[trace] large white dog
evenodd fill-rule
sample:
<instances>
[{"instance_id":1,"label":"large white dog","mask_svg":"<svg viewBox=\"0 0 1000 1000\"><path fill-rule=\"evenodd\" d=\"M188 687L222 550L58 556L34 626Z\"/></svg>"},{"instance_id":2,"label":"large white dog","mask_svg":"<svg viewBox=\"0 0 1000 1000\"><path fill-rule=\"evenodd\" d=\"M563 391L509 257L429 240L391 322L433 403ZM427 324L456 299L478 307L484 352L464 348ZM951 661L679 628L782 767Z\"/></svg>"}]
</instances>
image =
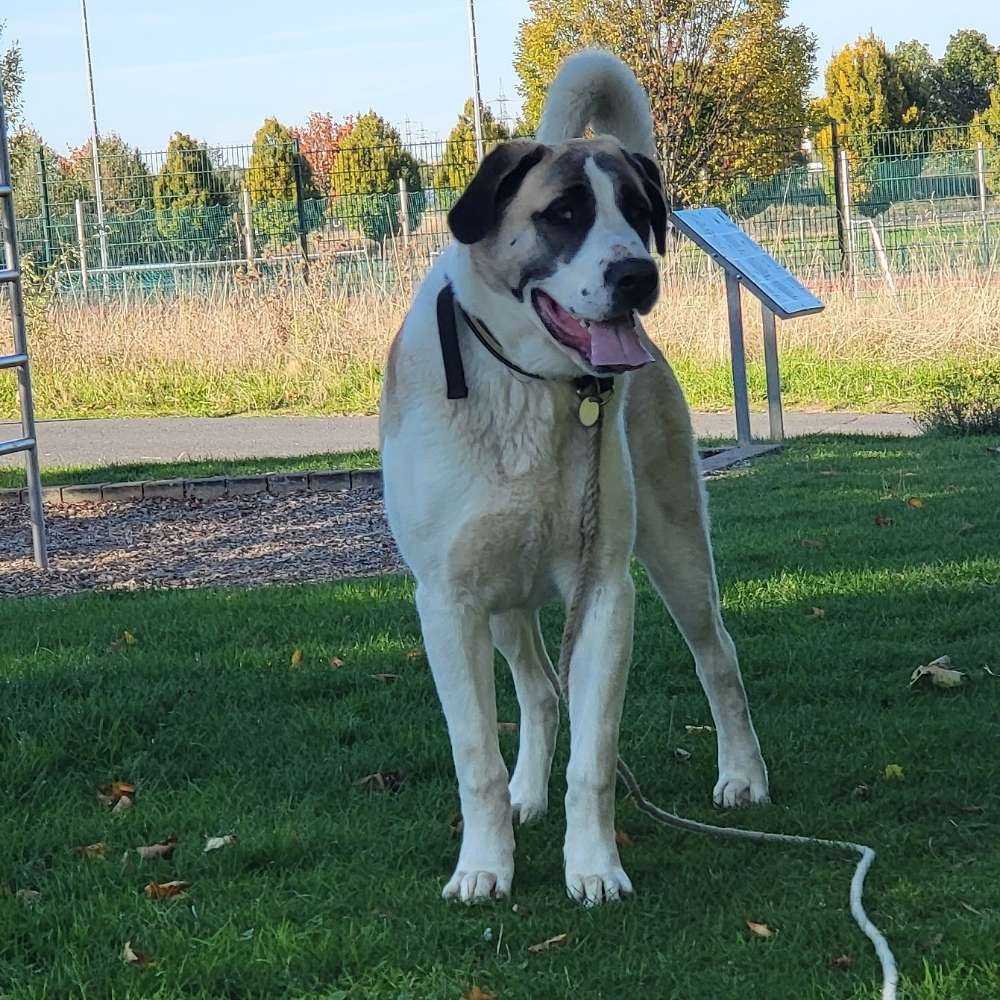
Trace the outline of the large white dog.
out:
<instances>
[{"instance_id":1,"label":"large white dog","mask_svg":"<svg viewBox=\"0 0 1000 1000\"><path fill-rule=\"evenodd\" d=\"M608 52L586 51L566 60L550 90L537 141L514 141L493 149L448 217L454 239L423 283L389 355L381 407L381 437L387 517L401 552L417 581L416 602L428 657L448 725L465 824L458 864L442 895L469 901L509 894L514 870L513 819L526 823L544 814L558 722L558 699L545 674L547 655L537 622L540 606L573 595L581 559L580 529L590 434L600 433L599 528L593 550L593 578L570 663L571 754L567 772L565 877L568 894L587 905L617 899L633 890L615 847L614 796L618 734L632 645L634 592L629 568L633 552L645 567L693 653L717 728L719 774L713 795L724 806L767 801L767 774L753 726L733 644L722 621L698 461L687 406L670 367L647 338L635 314L649 312L658 296L658 271L648 249L651 238L663 250L667 216L655 154L648 98L630 71ZM494 646L510 664L520 708L520 745L511 780L499 751L493 668ZM580 139L589 125L597 138Z\"/></svg>"}]
</instances>

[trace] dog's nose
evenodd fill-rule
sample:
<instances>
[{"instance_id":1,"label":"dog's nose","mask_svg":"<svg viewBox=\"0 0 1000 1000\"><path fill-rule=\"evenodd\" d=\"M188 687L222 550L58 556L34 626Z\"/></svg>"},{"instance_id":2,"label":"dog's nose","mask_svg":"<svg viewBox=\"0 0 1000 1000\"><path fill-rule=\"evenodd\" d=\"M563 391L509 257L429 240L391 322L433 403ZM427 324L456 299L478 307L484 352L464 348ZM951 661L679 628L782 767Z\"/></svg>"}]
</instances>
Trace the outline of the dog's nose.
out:
<instances>
[{"instance_id":1,"label":"dog's nose","mask_svg":"<svg viewBox=\"0 0 1000 1000\"><path fill-rule=\"evenodd\" d=\"M651 260L640 258L629 258L609 264L605 272L605 283L611 293L613 308L618 310L650 308L657 289L658 273L656 266Z\"/></svg>"}]
</instances>

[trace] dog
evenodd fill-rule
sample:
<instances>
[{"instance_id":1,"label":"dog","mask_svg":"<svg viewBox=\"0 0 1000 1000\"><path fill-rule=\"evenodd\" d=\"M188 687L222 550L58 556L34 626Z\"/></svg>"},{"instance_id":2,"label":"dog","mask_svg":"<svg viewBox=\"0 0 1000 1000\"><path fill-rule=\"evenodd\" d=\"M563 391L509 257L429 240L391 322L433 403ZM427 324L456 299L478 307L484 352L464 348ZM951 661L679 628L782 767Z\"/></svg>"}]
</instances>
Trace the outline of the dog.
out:
<instances>
[{"instance_id":1,"label":"dog","mask_svg":"<svg viewBox=\"0 0 1000 1000\"><path fill-rule=\"evenodd\" d=\"M388 355L381 401L380 436L387 521L416 583L415 600L427 655L450 735L464 827L458 862L442 896L470 902L508 896L514 872L514 821L528 823L544 815L559 718L559 699L545 672L551 668L537 618L542 605L572 598L581 563L580 525L588 462L587 433L600 434L599 525L593 549L593 578L569 664L570 742L566 797L565 884L570 897L588 906L618 900L634 891L616 847L614 817L617 743L633 637L632 554L641 562L689 646L714 719L719 746L715 802L727 807L768 801L768 775L751 717L733 642L722 621L697 449L684 396L671 369L638 321L657 302L659 278L649 242L663 254L668 217L656 156L649 100L632 72L608 51L588 50L567 58L550 88L536 141L505 142L489 153L447 217L453 238L423 282ZM519 748L510 778L498 746L493 660L495 647L510 665L519 705Z\"/></svg>"}]
</instances>

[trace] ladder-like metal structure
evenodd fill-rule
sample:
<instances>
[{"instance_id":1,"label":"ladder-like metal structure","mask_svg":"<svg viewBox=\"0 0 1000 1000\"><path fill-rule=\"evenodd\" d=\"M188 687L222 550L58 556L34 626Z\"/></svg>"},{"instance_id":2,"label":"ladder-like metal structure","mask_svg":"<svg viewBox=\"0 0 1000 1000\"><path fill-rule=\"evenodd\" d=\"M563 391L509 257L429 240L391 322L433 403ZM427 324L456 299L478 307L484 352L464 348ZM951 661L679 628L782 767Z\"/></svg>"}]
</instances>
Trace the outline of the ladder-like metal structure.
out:
<instances>
[{"instance_id":1,"label":"ladder-like metal structure","mask_svg":"<svg viewBox=\"0 0 1000 1000\"><path fill-rule=\"evenodd\" d=\"M20 264L16 240L15 217L6 117L3 92L0 86L0 228L3 236L4 258L0 271L0 286L6 286L11 307L14 350L12 354L0 354L0 371L16 370L18 382L21 424L21 437L0 442L0 456L23 452L26 458L31 528L35 563L41 570L49 569L30 376Z\"/></svg>"}]
</instances>

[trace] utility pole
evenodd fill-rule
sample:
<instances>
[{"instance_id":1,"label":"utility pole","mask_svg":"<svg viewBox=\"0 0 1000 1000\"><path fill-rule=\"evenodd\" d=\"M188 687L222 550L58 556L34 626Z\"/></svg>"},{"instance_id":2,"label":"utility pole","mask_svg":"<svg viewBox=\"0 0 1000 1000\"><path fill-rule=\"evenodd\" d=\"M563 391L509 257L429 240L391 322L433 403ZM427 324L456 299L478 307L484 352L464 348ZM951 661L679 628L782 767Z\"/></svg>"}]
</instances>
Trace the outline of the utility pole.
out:
<instances>
[{"instance_id":1,"label":"utility pole","mask_svg":"<svg viewBox=\"0 0 1000 1000\"><path fill-rule=\"evenodd\" d=\"M99 136L97 123L95 95L92 68L86 1L81 0L82 22L91 111L93 172L98 223L100 255L105 287L108 281L108 257L107 236L105 228L104 207L99 155Z\"/></svg>"},{"instance_id":2,"label":"utility pole","mask_svg":"<svg viewBox=\"0 0 1000 1000\"><path fill-rule=\"evenodd\" d=\"M481 162L484 156L484 144L482 122L482 115L475 18L474 0L468 0L468 12L470 53L473 77L474 126L477 161Z\"/></svg>"}]
</instances>

